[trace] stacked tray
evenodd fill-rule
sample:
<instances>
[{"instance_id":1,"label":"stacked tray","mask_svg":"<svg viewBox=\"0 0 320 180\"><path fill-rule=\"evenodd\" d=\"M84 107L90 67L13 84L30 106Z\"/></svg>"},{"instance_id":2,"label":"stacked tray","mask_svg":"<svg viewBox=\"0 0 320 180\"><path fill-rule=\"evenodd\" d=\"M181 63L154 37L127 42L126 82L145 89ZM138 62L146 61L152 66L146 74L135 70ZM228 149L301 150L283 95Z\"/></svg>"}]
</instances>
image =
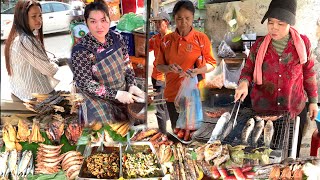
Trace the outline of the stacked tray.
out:
<instances>
[{"instance_id":1,"label":"stacked tray","mask_svg":"<svg viewBox=\"0 0 320 180\"><path fill-rule=\"evenodd\" d=\"M102 151L99 152L97 151L98 147L91 147L87 146L84 156L86 157L81 168L79 175L79 179L83 180L104 179L118 179L122 177L126 179L158 179L164 176L164 174L160 164L157 156L156 151L150 142L134 142L130 144L134 152L129 154L125 152L126 143L122 144L105 144ZM104 176L99 178L91 173L88 169L87 164L90 159L99 153L107 156L113 153L113 155L117 154L120 158L118 163L113 162L114 165L119 167L119 172L116 176L110 177ZM146 155L146 159L151 157L155 158L152 166L149 161L148 166L148 172L143 172L142 164L136 164L138 172L134 173L136 169L130 169L131 171L129 173L128 167L132 167L134 161L130 161L131 159L141 161L142 157ZM149 172L151 167L153 167L155 171ZM147 174L144 176L141 174ZM137 175L140 173L141 176Z\"/></svg>"}]
</instances>

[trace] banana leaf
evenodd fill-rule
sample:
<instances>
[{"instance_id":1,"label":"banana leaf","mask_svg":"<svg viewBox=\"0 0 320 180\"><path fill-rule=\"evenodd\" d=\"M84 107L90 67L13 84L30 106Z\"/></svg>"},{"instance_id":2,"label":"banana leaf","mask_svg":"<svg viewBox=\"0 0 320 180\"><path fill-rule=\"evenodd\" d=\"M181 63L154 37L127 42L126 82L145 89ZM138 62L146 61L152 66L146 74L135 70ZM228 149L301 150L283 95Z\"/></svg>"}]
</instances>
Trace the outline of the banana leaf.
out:
<instances>
[{"instance_id":1,"label":"banana leaf","mask_svg":"<svg viewBox=\"0 0 320 180\"><path fill-rule=\"evenodd\" d=\"M27 179L30 180L67 180L67 178L64 173L63 171L59 171L58 173L52 174L45 174L31 175L31 174L27 176Z\"/></svg>"}]
</instances>

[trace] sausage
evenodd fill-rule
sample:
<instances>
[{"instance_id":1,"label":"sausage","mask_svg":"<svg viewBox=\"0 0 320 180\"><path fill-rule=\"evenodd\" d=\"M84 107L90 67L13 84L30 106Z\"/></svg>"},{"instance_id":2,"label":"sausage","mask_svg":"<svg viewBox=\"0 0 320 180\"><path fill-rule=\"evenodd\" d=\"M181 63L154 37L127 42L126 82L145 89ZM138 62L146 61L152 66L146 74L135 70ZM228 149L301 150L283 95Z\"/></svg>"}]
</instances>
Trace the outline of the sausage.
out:
<instances>
[{"instance_id":1,"label":"sausage","mask_svg":"<svg viewBox=\"0 0 320 180\"><path fill-rule=\"evenodd\" d=\"M180 128L174 128L173 132L175 133L173 134L178 134L178 133L180 130Z\"/></svg>"},{"instance_id":2,"label":"sausage","mask_svg":"<svg viewBox=\"0 0 320 180\"><path fill-rule=\"evenodd\" d=\"M153 136L152 137L150 140L150 141L154 141L158 139L162 134L163 133L159 132Z\"/></svg>"},{"instance_id":3,"label":"sausage","mask_svg":"<svg viewBox=\"0 0 320 180\"><path fill-rule=\"evenodd\" d=\"M182 139L184 137L185 131L186 130L182 129L178 132L178 135L177 133L178 138Z\"/></svg>"},{"instance_id":4,"label":"sausage","mask_svg":"<svg viewBox=\"0 0 320 180\"><path fill-rule=\"evenodd\" d=\"M184 135L184 139L185 141L189 141L190 137L190 130L186 130Z\"/></svg>"}]
</instances>

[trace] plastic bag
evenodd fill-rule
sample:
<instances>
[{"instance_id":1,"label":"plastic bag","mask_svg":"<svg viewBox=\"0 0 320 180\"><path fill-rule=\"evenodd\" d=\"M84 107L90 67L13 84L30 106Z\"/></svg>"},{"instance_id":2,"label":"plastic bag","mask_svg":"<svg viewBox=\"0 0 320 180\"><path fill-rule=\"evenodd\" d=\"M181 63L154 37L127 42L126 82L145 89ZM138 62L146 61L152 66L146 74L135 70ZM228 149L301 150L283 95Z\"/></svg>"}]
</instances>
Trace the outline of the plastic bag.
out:
<instances>
[{"instance_id":1,"label":"plastic bag","mask_svg":"<svg viewBox=\"0 0 320 180\"><path fill-rule=\"evenodd\" d=\"M240 67L235 69L229 69L223 59L221 63L220 63L222 66L224 77L223 83L225 88L232 89L236 89L237 87L238 82L240 77L241 71L243 68L245 63L244 59Z\"/></svg>"},{"instance_id":2,"label":"plastic bag","mask_svg":"<svg viewBox=\"0 0 320 180\"><path fill-rule=\"evenodd\" d=\"M235 57L236 55L235 53L227 43L223 40L222 40L218 48L218 56L223 58L228 57Z\"/></svg>"},{"instance_id":3,"label":"plastic bag","mask_svg":"<svg viewBox=\"0 0 320 180\"><path fill-rule=\"evenodd\" d=\"M203 120L202 106L201 102L199 88L198 90L197 85L198 81L196 76L192 78L185 78L183 81L181 86L175 99L175 105L176 109L179 114L176 127L178 128L190 130L196 130L200 127Z\"/></svg>"},{"instance_id":4,"label":"plastic bag","mask_svg":"<svg viewBox=\"0 0 320 180\"><path fill-rule=\"evenodd\" d=\"M221 89L223 86L224 77L223 76L223 69L221 63L214 69L214 70L208 73L206 73L205 78L206 76L205 81L205 86L208 88L217 88Z\"/></svg>"},{"instance_id":5,"label":"plastic bag","mask_svg":"<svg viewBox=\"0 0 320 180\"><path fill-rule=\"evenodd\" d=\"M246 18L242 15L240 6L239 2L231 2L233 3L228 3L224 12L225 12L223 16L223 21L224 19L229 26L231 32L234 32L238 30L238 27L242 27L246 21Z\"/></svg>"},{"instance_id":6,"label":"plastic bag","mask_svg":"<svg viewBox=\"0 0 320 180\"><path fill-rule=\"evenodd\" d=\"M145 22L142 16L134 14L135 13L130 13L126 14L121 17L117 26L117 29L121 31L126 31L130 32L135 29L139 27L140 27L144 26Z\"/></svg>"}]
</instances>

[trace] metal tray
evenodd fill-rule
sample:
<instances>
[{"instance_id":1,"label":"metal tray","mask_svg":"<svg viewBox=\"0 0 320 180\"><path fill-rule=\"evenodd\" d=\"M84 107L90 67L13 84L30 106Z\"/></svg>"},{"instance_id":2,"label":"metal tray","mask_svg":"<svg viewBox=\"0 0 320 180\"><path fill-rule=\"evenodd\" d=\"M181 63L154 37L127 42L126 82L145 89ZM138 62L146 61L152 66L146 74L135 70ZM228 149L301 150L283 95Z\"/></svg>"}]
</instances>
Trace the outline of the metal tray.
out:
<instances>
[{"instance_id":1,"label":"metal tray","mask_svg":"<svg viewBox=\"0 0 320 180\"><path fill-rule=\"evenodd\" d=\"M130 143L132 148L134 152L141 152L149 149L145 149L148 148L149 148L154 155L155 153L158 162L157 165L160 169L160 173L159 171L160 176L159 177L141 178L130 178L133 180L139 179L140 180L149 180L162 179L160 178L164 177L164 173L159 162L159 157L157 155L156 151L151 142L133 142L131 143ZM126 147L127 143L124 143L122 146L121 151L122 149L121 156L121 160L124 153L124 151ZM124 179L129 180L131 180L130 179L123 176ZM123 171L123 167L122 169L121 167L122 175L124 175ZM143 147L144 145L145 147L144 149Z\"/></svg>"},{"instance_id":2,"label":"metal tray","mask_svg":"<svg viewBox=\"0 0 320 180\"><path fill-rule=\"evenodd\" d=\"M86 159L92 154L95 154L99 152L97 152L98 146L91 147L90 145L87 145L85 151L84 150L84 155L85 159L84 160L81 168L78 177L79 180L95 180L99 179L93 176L88 173L86 173L87 167ZM119 177L114 178L116 179L120 179L118 178L122 177L122 153L121 148L122 148L121 144L104 144L103 151L102 153L104 153L108 154L113 152L114 151L118 151L119 153L120 160L119 165L120 166ZM112 179L106 179L109 180L114 180Z\"/></svg>"},{"instance_id":3,"label":"metal tray","mask_svg":"<svg viewBox=\"0 0 320 180\"><path fill-rule=\"evenodd\" d=\"M189 144L193 141L192 140L188 141L184 141L184 140L179 138L177 135L172 132L167 132L174 137L182 143L185 144Z\"/></svg>"}]
</instances>

